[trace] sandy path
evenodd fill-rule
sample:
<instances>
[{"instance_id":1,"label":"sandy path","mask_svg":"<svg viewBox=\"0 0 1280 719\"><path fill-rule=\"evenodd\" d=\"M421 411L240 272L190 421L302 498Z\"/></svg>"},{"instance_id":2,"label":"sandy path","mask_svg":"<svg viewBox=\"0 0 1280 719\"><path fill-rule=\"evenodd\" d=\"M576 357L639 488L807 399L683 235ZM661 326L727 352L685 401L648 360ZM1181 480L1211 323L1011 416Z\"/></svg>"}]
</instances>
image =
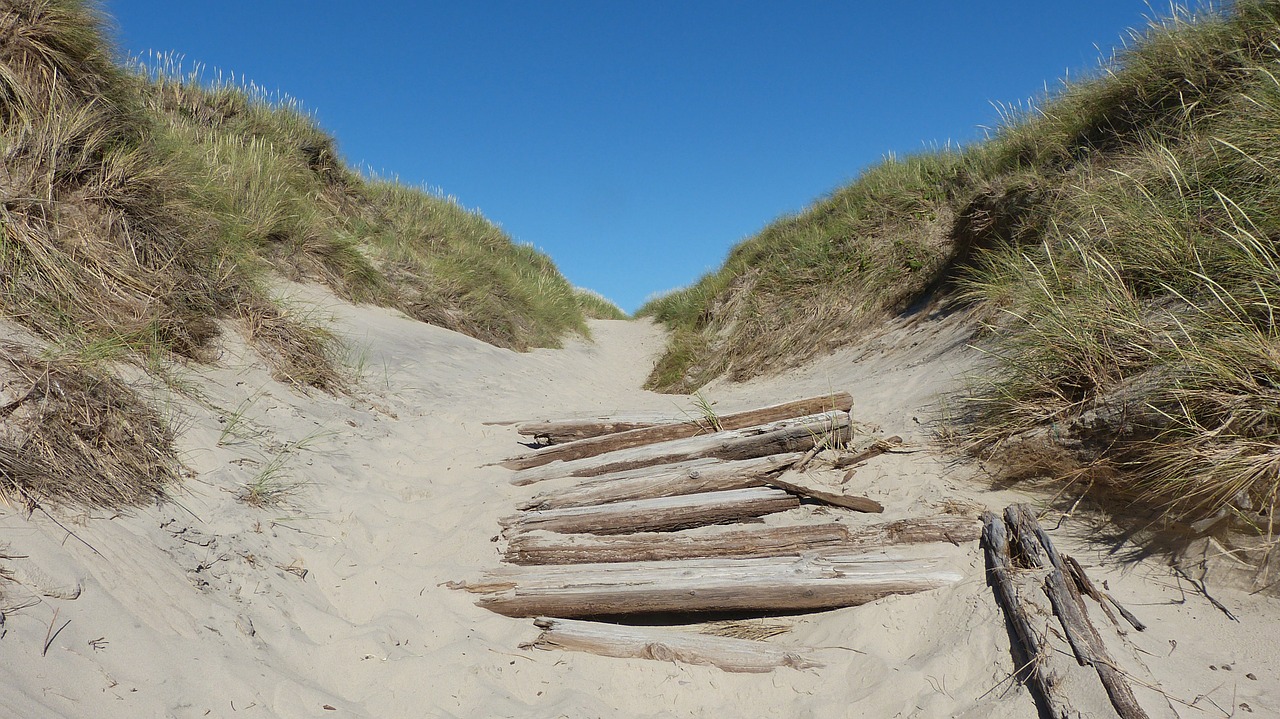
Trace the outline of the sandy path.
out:
<instances>
[{"instance_id":1,"label":"sandy path","mask_svg":"<svg viewBox=\"0 0 1280 719\"><path fill-rule=\"evenodd\" d=\"M517 649L536 634L530 622L497 616L472 605L472 597L441 584L473 577L498 560L497 521L532 490L508 485L506 469L483 466L519 451L513 429L483 422L591 411L676 410L688 401L638 389L662 344L662 332L648 323L596 322L595 342L519 355L374 308L352 307L300 289L332 312L359 353L367 382L358 398L298 395L271 381L232 337L221 368L189 370L190 395L172 399L193 477L173 502L121 516L64 517L77 539L46 519L4 508L0 531L24 583L6 585L5 605L39 602L8 614L0 675L0 716L133 717L391 717L1036 716L1027 692L1003 681L1011 670L1007 635L983 580L976 544L955 548L951 556L968 578L943 590L798 618L777 643L822 646L823 669L738 676L710 668ZM1150 665L1148 679L1211 712L1241 705L1274 717L1280 669L1269 661L1278 618L1270 601L1222 589L1220 598L1241 609L1238 625L1178 586L1158 564L1121 565L1062 531L1062 539L1124 598L1153 628L1119 650ZM940 399L977 361L963 323L955 319L900 326L862 346L778 378L705 390L723 412L840 389L855 394L855 415L921 446L927 443ZM857 474L858 487L890 508L885 518L931 513L950 501L1001 506L1023 495L988 492L971 469L932 451L885 457ZM234 497L274 462L281 470L275 486L289 491L284 505L253 509ZM41 655L48 633L70 620Z\"/></svg>"}]
</instances>

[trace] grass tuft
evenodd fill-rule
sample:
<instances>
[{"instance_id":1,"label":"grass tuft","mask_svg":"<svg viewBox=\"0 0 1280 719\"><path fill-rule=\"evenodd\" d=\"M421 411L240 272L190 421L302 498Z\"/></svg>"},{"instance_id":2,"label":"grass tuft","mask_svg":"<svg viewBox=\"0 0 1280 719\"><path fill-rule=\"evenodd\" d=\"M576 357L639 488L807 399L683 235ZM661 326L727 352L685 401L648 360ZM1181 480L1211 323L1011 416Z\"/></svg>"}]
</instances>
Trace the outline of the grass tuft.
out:
<instances>
[{"instance_id":1,"label":"grass tuft","mask_svg":"<svg viewBox=\"0 0 1280 719\"><path fill-rule=\"evenodd\" d=\"M40 359L14 344L0 345L0 492L33 507L45 503L124 507L155 501L179 476L172 435L162 418L122 382L91 366L83 366L65 357Z\"/></svg>"}]
</instances>

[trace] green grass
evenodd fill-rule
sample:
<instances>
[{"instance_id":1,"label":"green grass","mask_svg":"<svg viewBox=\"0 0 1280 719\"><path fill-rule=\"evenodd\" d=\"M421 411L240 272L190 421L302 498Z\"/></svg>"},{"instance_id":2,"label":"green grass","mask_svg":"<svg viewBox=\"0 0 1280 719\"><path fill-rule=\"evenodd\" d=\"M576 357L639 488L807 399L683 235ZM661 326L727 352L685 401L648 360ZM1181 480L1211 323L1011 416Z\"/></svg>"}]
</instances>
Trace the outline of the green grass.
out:
<instances>
[{"instance_id":1,"label":"green grass","mask_svg":"<svg viewBox=\"0 0 1280 719\"><path fill-rule=\"evenodd\" d=\"M334 142L297 103L242 81L204 79L165 56L120 66L94 5L76 0L13 0L0 19L0 160L4 199L0 206L0 318L30 329L74 363L134 362L160 376L173 360L216 361L216 337L226 327L236 327L280 381L304 390L345 391L351 384L342 349L322 316L287 304L272 290L282 279L323 284L348 301L380 304L516 350L558 345L567 334L586 334L586 313L607 311L575 291L543 253L515 243L493 223L448 198L357 174L344 164ZM76 493L86 498L121 496L105 490ZM154 495L154 487L132 494L140 502ZM173 460L167 440L155 450ZM123 450L103 445L103 456Z\"/></svg>"},{"instance_id":2,"label":"green grass","mask_svg":"<svg viewBox=\"0 0 1280 719\"><path fill-rule=\"evenodd\" d=\"M949 234L955 220L957 195L972 183L976 157L953 150L900 158L890 158L865 172L858 181L813 204L798 215L782 218L733 249L721 269L707 275L693 285L648 302L637 314L666 323L674 332L671 349L650 378L651 387L685 394L722 373L738 380L796 364L848 342L887 311L902 310L934 282L962 248Z\"/></svg>"},{"instance_id":3,"label":"green grass","mask_svg":"<svg viewBox=\"0 0 1280 719\"><path fill-rule=\"evenodd\" d=\"M348 301L382 303L506 347L556 346L566 333L585 332L583 307L548 257L518 244L478 213L465 210L452 200L384 181L366 179L344 166L333 140L291 99L271 96L251 84L204 80L165 56L126 68L117 66L92 8L70 0L20 0L4 18L11 41L0 52L0 151L5 159L7 200L0 214L0 269L9 280L0 287L0 312L51 339L98 344L108 341L151 363L172 355L205 360L221 319L234 321L284 381L329 390L341 389L329 334L275 301L269 289L275 277L323 283Z\"/></svg>"},{"instance_id":4,"label":"green grass","mask_svg":"<svg viewBox=\"0 0 1280 719\"><path fill-rule=\"evenodd\" d=\"M584 316L591 319L622 320L630 319L628 315L614 303L601 295L591 290L582 288L574 288L575 299Z\"/></svg>"},{"instance_id":5,"label":"green grass","mask_svg":"<svg viewBox=\"0 0 1280 719\"><path fill-rule=\"evenodd\" d=\"M640 311L672 327L670 346L649 380L653 386L686 393L720 374L738 378L795 364L835 344L846 344L869 324L915 304L960 301L983 309L989 325L978 345L991 356L993 368L973 383L949 434L975 453L1003 462L1011 477L1051 477L1180 521L1227 516L1239 526L1270 532L1280 485L1280 336L1276 323L1280 284L1280 3L1252 1L1221 13L1180 12L1141 33L1098 73L1008 117L991 139L963 149L888 160L796 216L782 218L734 249L723 267L692 286L653 301Z\"/></svg>"}]
</instances>

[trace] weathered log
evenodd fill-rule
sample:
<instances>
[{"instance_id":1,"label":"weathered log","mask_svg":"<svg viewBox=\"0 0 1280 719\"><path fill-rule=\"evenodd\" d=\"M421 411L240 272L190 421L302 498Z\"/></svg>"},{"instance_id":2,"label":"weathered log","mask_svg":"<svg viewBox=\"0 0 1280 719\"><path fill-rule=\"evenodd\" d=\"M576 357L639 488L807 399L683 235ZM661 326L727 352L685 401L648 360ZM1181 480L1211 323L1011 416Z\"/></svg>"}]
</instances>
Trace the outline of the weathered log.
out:
<instances>
[{"instance_id":1,"label":"weathered log","mask_svg":"<svg viewBox=\"0 0 1280 719\"><path fill-rule=\"evenodd\" d=\"M518 506L523 510L541 510L604 504L622 501L734 489L766 485L768 476L785 470L801 455L797 452L737 461L725 461L711 458L658 467L649 467L602 475L588 479L565 489L541 493Z\"/></svg>"},{"instance_id":2,"label":"weathered log","mask_svg":"<svg viewBox=\"0 0 1280 719\"><path fill-rule=\"evenodd\" d=\"M648 531L668 531L738 521L796 508L800 505L795 496L780 490L763 487L750 488L620 502L603 505L525 512L503 518L500 522L508 536L536 529L562 533L615 534Z\"/></svg>"},{"instance_id":3,"label":"weathered log","mask_svg":"<svg viewBox=\"0 0 1280 719\"><path fill-rule=\"evenodd\" d=\"M925 519L907 519L858 528L832 522L786 526L720 527L670 533L649 533L611 536L571 535L537 532L518 535L509 542L504 555L505 561L521 565L630 562L719 557L738 557L799 556L807 552L852 553L894 545L945 541L956 543L977 539L981 525L973 519L950 516L939 516Z\"/></svg>"},{"instance_id":4,"label":"weathered log","mask_svg":"<svg viewBox=\"0 0 1280 719\"><path fill-rule=\"evenodd\" d=\"M675 440L617 451L604 455L567 461L558 461L542 466L515 472L511 479L512 484L523 485L560 477L587 477L642 467L676 463L699 458L715 458L727 460L738 460L797 451L802 452L822 442L838 443L848 440L850 419L847 412L830 412L790 419L755 427Z\"/></svg>"},{"instance_id":5,"label":"weathered log","mask_svg":"<svg viewBox=\"0 0 1280 719\"><path fill-rule=\"evenodd\" d=\"M519 435L531 437L538 441L554 445L615 433L674 423L681 420L666 413L653 412L613 416L602 416L553 420L525 421L516 423L516 429Z\"/></svg>"},{"instance_id":6,"label":"weathered log","mask_svg":"<svg viewBox=\"0 0 1280 719\"><path fill-rule=\"evenodd\" d=\"M804 556L799 558L719 559L523 567L508 566L489 571L481 581L450 585L488 594L476 603L507 616L531 616L586 617L667 612L784 611L826 609L862 604L893 594L903 594L928 590L958 581L963 576L934 559L912 559L886 553L871 555Z\"/></svg>"},{"instance_id":7,"label":"weathered log","mask_svg":"<svg viewBox=\"0 0 1280 719\"><path fill-rule=\"evenodd\" d=\"M985 550L989 583L1013 631L1019 656L1015 658L1015 664L1029 689L1045 714L1055 719L1067 719L1077 715L1059 694L1061 678L1051 671L1045 661L1046 651L1019 596L1017 587L1013 580L1014 571L1006 525L1001 518L988 511L982 514L983 525L982 544Z\"/></svg>"},{"instance_id":8,"label":"weathered log","mask_svg":"<svg viewBox=\"0 0 1280 719\"><path fill-rule=\"evenodd\" d=\"M722 431L748 428L782 420L806 416L826 411L850 411L854 399L845 392L826 396L806 399L749 411L726 415L717 419L717 426L712 426L708 420L697 418L686 421L614 432L550 447L537 452L512 458L503 462L502 466L515 470L527 469L547 464L554 461L566 461L601 455L609 452Z\"/></svg>"},{"instance_id":9,"label":"weathered log","mask_svg":"<svg viewBox=\"0 0 1280 719\"><path fill-rule=\"evenodd\" d=\"M1048 557L1050 570L1045 581L1045 590L1079 663L1094 667L1115 709L1122 719L1148 719L1146 712L1139 706L1130 686L1107 651L1101 637L1089 619L1079 589L1069 577L1062 559L1049 537L1026 505L1016 504L1006 508L1005 515L1029 561L1038 561L1038 553L1025 548L1033 542L1038 543Z\"/></svg>"},{"instance_id":10,"label":"weathered log","mask_svg":"<svg viewBox=\"0 0 1280 719\"><path fill-rule=\"evenodd\" d=\"M824 665L806 655L809 649L790 649L758 641L684 632L659 627L642 627L562 619L539 618L533 623L544 631L537 639L521 648L556 649L585 652L608 657L646 659L700 665L711 665L730 672L764 673L779 667L789 667L800 670Z\"/></svg>"}]
</instances>

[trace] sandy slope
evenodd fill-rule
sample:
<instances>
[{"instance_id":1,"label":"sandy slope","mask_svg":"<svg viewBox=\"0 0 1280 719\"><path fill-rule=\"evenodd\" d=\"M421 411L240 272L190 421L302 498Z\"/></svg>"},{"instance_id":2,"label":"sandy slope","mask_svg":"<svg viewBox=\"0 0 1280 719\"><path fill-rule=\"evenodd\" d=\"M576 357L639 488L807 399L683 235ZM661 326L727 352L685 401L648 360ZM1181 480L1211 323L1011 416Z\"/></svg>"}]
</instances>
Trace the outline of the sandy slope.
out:
<instances>
[{"instance_id":1,"label":"sandy slope","mask_svg":"<svg viewBox=\"0 0 1280 719\"><path fill-rule=\"evenodd\" d=\"M300 288L331 311L360 353L366 380L357 397L302 396L274 383L231 336L220 368L188 370L189 393L170 398L192 476L173 502L115 517L100 512L60 518L75 536L41 516L2 508L0 534L19 584L5 584L3 604L39 603L7 614L0 679L0 717L637 717L1036 716L1027 692L1005 681L1012 668L1004 625L985 585L976 542L953 549L952 559L968 578L944 590L793 619L794 629L773 642L823 647L824 669L735 676L712 668L518 649L537 634L530 622L492 615L443 583L473 577L498 560L497 521L532 491L507 484L508 471L485 465L519 450L513 429L484 421L559 416L576 411L678 410L687 401L638 389L663 341L659 330L648 323L596 322L596 342L519 355L374 308L352 307ZM1197 707L1176 705L1179 716L1280 715L1280 665L1272 660L1280 616L1273 601L1219 587L1214 595L1236 609L1241 621L1234 624L1156 561L1123 565L1107 546L1087 541L1085 524L1069 519L1055 535L1152 626L1147 633L1111 638L1113 651L1139 678ZM857 417L925 446L941 393L979 365L961 318L900 325L862 346L776 379L705 390L724 412L834 390L853 392ZM947 502L1002 507L1020 495L987 491L976 470L931 451L884 457L860 470L853 482L889 507L886 518L935 512ZM237 492L277 458L283 487L297 483L285 506L258 510L236 500ZM1174 716L1160 695L1139 690L1152 716ZM47 635L69 621L41 655Z\"/></svg>"}]
</instances>

